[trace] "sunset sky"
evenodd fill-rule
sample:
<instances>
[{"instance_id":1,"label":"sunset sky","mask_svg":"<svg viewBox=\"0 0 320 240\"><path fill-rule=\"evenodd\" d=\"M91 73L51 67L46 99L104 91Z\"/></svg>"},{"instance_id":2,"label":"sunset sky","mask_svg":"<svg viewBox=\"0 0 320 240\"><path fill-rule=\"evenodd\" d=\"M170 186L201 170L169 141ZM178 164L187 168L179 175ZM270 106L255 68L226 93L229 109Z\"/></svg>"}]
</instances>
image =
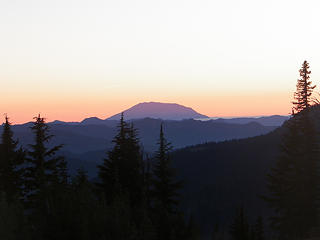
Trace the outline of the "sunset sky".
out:
<instances>
[{"instance_id":1,"label":"sunset sky","mask_svg":"<svg viewBox=\"0 0 320 240\"><path fill-rule=\"evenodd\" d=\"M211 116L250 116L280 114L288 114L300 66L305 59L310 62L312 81L320 87L320 1L268 0L164 0L158 1L146 0L0 0L0 114L8 113L13 123L29 122L37 113L41 113L50 121L57 119L68 121L78 121L90 116L106 118L138 103L148 101L173 102L188 106L203 114Z\"/></svg>"}]
</instances>

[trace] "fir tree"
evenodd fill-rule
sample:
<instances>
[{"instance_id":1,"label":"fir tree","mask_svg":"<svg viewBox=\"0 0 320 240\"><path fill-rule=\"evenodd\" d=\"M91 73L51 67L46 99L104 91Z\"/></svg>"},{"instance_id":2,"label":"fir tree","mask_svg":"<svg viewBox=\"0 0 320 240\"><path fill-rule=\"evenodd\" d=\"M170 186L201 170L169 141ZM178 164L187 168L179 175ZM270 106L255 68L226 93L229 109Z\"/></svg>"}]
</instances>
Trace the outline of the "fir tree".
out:
<instances>
[{"instance_id":1,"label":"fir tree","mask_svg":"<svg viewBox=\"0 0 320 240\"><path fill-rule=\"evenodd\" d=\"M302 65L302 67L299 71L301 79L298 79L296 87L297 87L297 91L294 94L295 101L293 101L294 107L293 109L295 114L296 113L303 111L301 110L307 109L311 106L312 102L312 94L313 90L316 86L311 84L313 83L310 81L310 77L311 71L309 71L309 63L305 60Z\"/></svg>"},{"instance_id":2,"label":"fir tree","mask_svg":"<svg viewBox=\"0 0 320 240\"><path fill-rule=\"evenodd\" d=\"M177 196L179 196L178 191L182 186L181 182L176 181L175 177L176 177L174 170L171 165L170 157L169 155L172 148L170 143L165 139L163 130L163 126L161 124L160 131L160 135L158 143L159 147L156 153L155 158L155 163L153 169L153 173L154 177L153 182L153 196L155 200L156 204L160 204L161 208L162 208L169 213L172 213L176 212L176 208L178 204Z\"/></svg>"},{"instance_id":3,"label":"fir tree","mask_svg":"<svg viewBox=\"0 0 320 240\"><path fill-rule=\"evenodd\" d=\"M265 239L264 232L264 227L263 218L260 216L259 216L256 221L255 225L253 226L254 236L254 240L263 240Z\"/></svg>"},{"instance_id":4,"label":"fir tree","mask_svg":"<svg viewBox=\"0 0 320 240\"><path fill-rule=\"evenodd\" d=\"M219 225L220 224L216 223L213 228L211 239L212 240L218 240L219 236Z\"/></svg>"},{"instance_id":5,"label":"fir tree","mask_svg":"<svg viewBox=\"0 0 320 240\"><path fill-rule=\"evenodd\" d=\"M18 141L13 140L13 133L11 129L11 125L7 116L6 115L1 138L2 141L0 147L0 192L5 193L6 197L11 201L17 198L22 198L22 177L23 169L21 165L24 163L25 156L24 152L20 147L18 150Z\"/></svg>"},{"instance_id":6,"label":"fir tree","mask_svg":"<svg viewBox=\"0 0 320 240\"><path fill-rule=\"evenodd\" d=\"M57 151L61 149L62 145L58 145L50 148L46 146L53 136L49 134L49 126L45 123L45 119L40 116L40 113L35 119L31 128L34 134L35 143L30 145L30 151L28 151L28 156L27 160L28 166L25 174L27 197L27 205L32 209L41 209L48 213L50 212L49 199L52 192L52 187L55 186L65 180L65 163L64 158L60 156L56 156Z\"/></svg>"},{"instance_id":7,"label":"fir tree","mask_svg":"<svg viewBox=\"0 0 320 240\"><path fill-rule=\"evenodd\" d=\"M295 94L295 98L292 118L285 124L286 132L283 137L283 141L280 149L281 153L277 159L275 167L271 169L267 179L268 183L269 196L264 198L274 210L275 214L272 219L272 225L278 232L281 239L303 238L317 222L319 193L318 194L319 174L318 170L319 150L316 128L311 113L311 98L314 87L309 79L309 65L305 60L300 71L301 79L298 80L297 91Z\"/></svg>"},{"instance_id":8,"label":"fir tree","mask_svg":"<svg viewBox=\"0 0 320 240\"><path fill-rule=\"evenodd\" d=\"M21 204L17 201L8 203L7 198L3 192L0 192L0 239L7 240L19 240L32 239L28 233L28 228Z\"/></svg>"},{"instance_id":9,"label":"fir tree","mask_svg":"<svg viewBox=\"0 0 320 240\"><path fill-rule=\"evenodd\" d=\"M151 192L152 178L152 174L151 169L152 165L150 157L147 154L146 158L146 162L144 166L145 171L144 174L145 178L144 182L146 197L147 206L150 207L151 205Z\"/></svg>"},{"instance_id":10,"label":"fir tree","mask_svg":"<svg viewBox=\"0 0 320 240\"><path fill-rule=\"evenodd\" d=\"M109 202L113 200L120 187L124 192L128 192L130 201L132 206L140 204L143 196L143 183L142 156L136 131L132 125L130 126L125 122L122 114L119 126L118 127L118 133L113 140L114 146L112 150L108 154L108 158L104 159L103 165L98 166L99 172L100 183L97 184L100 189L105 193Z\"/></svg>"},{"instance_id":11,"label":"fir tree","mask_svg":"<svg viewBox=\"0 0 320 240\"><path fill-rule=\"evenodd\" d=\"M170 143L165 139L163 130L163 126L161 124L160 129L160 134L158 144L158 149L155 155L154 163L152 171L153 175L152 184L152 193L154 221L156 224L157 231L157 235L159 240L170 239L174 239L179 238L186 233L186 229L184 229L182 234L181 227L177 230L174 226L181 226L181 220L179 212L177 211L178 201L178 191L181 187L182 184L176 180L176 176L174 170L171 165L170 152L172 148Z\"/></svg>"},{"instance_id":12,"label":"fir tree","mask_svg":"<svg viewBox=\"0 0 320 240\"><path fill-rule=\"evenodd\" d=\"M248 221L243 208L241 208L237 210L237 211L232 224L230 228L230 234L233 240L249 240L249 226Z\"/></svg>"},{"instance_id":13,"label":"fir tree","mask_svg":"<svg viewBox=\"0 0 320 240\"><path fill-rule=\"evenodd\" d=\"M195 221L193 216L191 215L189 219L189 221L186 228L186 235L185 239L190 240L195 240L200 239L200 231L198 226Z\"/></svg>"}]
</instances>

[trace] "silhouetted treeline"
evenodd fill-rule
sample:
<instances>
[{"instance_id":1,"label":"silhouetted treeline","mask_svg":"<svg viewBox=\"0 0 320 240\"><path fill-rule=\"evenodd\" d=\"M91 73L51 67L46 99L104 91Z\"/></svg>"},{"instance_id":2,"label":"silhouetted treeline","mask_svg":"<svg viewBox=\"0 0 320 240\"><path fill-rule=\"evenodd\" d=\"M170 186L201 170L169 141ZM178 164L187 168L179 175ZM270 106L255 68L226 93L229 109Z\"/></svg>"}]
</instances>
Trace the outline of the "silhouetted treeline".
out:
<instances>
[{"instance_id":1,"label":"silhouetted treeline","mask_svg":"<svg viewBox=\"0 0 320 240\"><path fill-rule=\"evenodd\" d=\"M113 149L108 152L102 165L98 166L99 170L98 179L94 182L89 181L85 169L79 169L77 175L71 178L68 174L67 163L64 157L59 155L59 151L64 145L59 145L49 148L47 146L53 136L44 118L38 115L35 119L31 128L34 136L34 142L26 149L18 148L18 141L14 140L8 117L5 118L0 148L0 239L110 239L114 240L141 239L164 239L195 239L199 236L190 234L196 226L186 224L184 215L179 209L179 191L182 186L176 179L174 170L171 165L170 154L170 145L165 138L162 124L160 127L158 149L152 158L145 156L140 145L137 132L133 125L125 122L122 115L118 128L118 132L113 141Z\"/></svg>"}]
</instances>

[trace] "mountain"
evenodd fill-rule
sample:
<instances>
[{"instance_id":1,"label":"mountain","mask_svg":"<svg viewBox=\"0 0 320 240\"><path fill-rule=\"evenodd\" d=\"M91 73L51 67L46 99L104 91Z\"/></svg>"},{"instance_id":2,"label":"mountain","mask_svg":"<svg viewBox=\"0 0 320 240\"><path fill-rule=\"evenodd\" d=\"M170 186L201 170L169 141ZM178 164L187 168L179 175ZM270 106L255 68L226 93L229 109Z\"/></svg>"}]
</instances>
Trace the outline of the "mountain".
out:
<instances>
[{"instance_id":1,"label":"mountain","mask_svg":"<svg viewBox=\"0 0 320 240\"><path fill-rule=\"evenodd\" d=\"M136 119L151 118L167 120L177 120L190 119L205 118L209 118L206 116L198 113L191 108L183 106L178 104L172 103L148 102L143 102L145 103L140 103L124 111L123 111L125 119ZM122 113L119 113L107 119L110 120L119 120Z\"/></svg>"}]
</instances>

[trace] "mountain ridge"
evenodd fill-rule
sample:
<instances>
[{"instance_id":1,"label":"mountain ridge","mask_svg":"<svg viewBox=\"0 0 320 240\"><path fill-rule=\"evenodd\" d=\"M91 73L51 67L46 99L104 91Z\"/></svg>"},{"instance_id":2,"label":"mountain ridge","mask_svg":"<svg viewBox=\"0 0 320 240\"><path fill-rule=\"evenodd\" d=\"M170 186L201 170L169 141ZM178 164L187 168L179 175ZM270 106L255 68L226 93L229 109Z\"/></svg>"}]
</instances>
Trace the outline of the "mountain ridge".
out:
<instances>
[{"instance_id":1,"label":"mountain ridge","mask_svg":"<svg viewBox=\"0 0 320 240\"><path fill-rule=\"evenodd\" d=\"M265 134L276 128L275 126L264 126L255 122L244 124L233 124L220 122L193 120L193 119L177 121L147 118L128 121L138 129L138 133L142 143L147 151L154 151L157 143L159 133L160 125L163 124L168 140L172 143L174 148L179 148L191 145L212 141L222 141L230 139L236 139ZM107 149L112 146L111 142L116 133L117 129L118 121L114 120L107 120L105 124L64 124L60 122L54 123L49 123L51 131L55 136L52 140L52 144L65 144L64 149L68 151L81 153L90 151ZM31 123L27 123L22 125L13 125L12 128L16 137L20 139L21 144L26 146L34 141L30 129Z\"/></svg>"}]
</instances>

